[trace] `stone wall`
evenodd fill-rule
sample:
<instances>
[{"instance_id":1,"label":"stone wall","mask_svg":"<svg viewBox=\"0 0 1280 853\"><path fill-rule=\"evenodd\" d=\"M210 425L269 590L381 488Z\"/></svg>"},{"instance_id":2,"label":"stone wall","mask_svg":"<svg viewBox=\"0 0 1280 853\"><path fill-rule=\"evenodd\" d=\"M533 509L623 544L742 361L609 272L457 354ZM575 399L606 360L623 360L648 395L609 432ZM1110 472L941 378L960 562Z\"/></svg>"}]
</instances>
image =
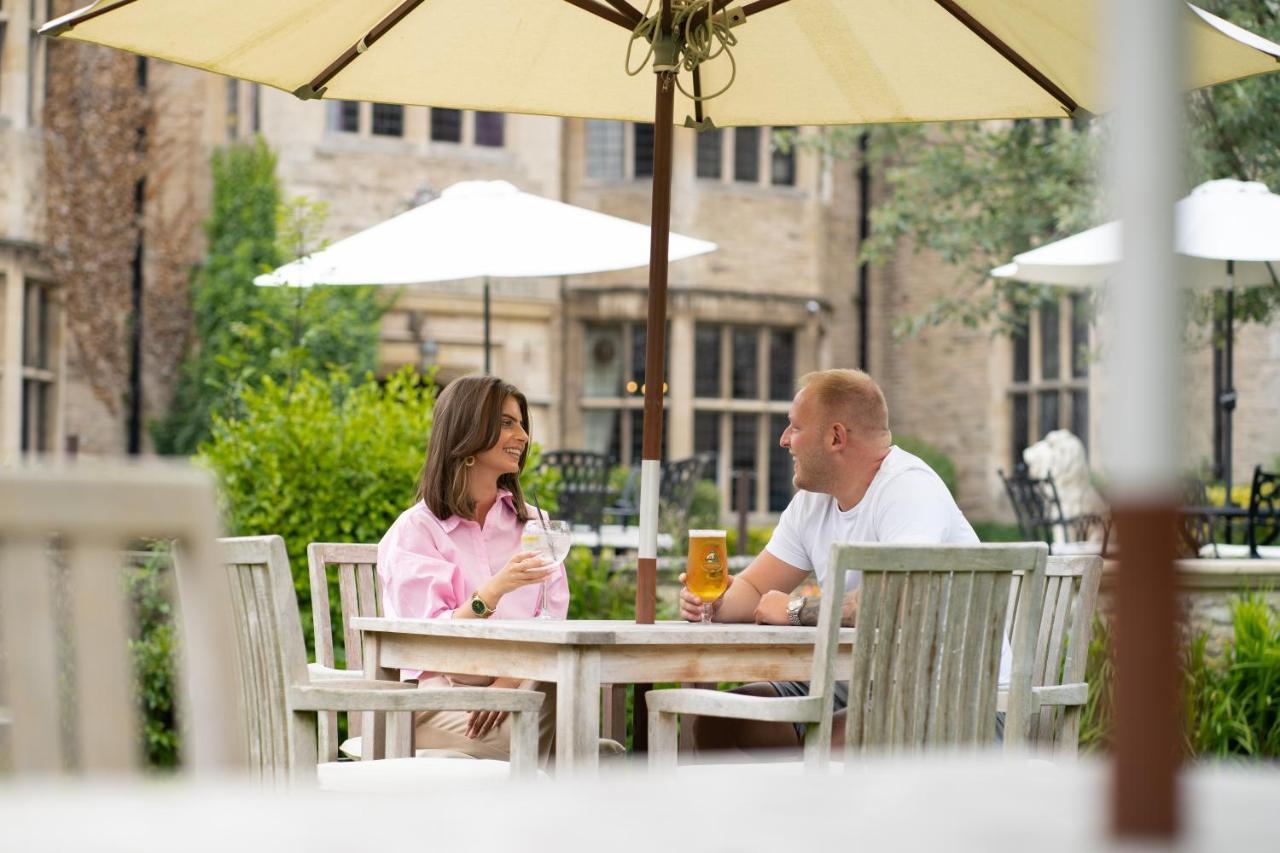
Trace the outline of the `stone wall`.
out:
<instances>
[{"instance_id":1,"label":"stone wall","mask_svg":"<svg viewBox=\"0 0 1280 853\"><path fill-rule=\"evenodd\" d=\"M1180 598L1185 618L1184 629L1191 637L1208 633L1207 651L1210 656L1219 656L1233 636L1232 601L1247 593L1261 593L1273 609L1280 611L1280 560L1251 560L1204 559L1179 561L1178 576L1181 589ZM1116 582L1115 565L1109 563L1104 578L1098 611L1106 618L1113 612Z\"/></svg>"}]
</instances>

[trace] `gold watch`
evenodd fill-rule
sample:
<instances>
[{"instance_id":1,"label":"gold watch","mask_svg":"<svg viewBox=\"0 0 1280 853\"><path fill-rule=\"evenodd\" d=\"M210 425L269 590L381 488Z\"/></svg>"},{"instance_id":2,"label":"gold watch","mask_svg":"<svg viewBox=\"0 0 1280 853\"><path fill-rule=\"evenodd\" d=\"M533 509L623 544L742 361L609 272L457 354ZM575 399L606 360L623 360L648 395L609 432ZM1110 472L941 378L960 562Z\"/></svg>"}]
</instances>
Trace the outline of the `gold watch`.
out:
<instances>
[{"instance_id":1,"label":"gold watch","mask_svg":"<svg viewBox=\"0 0 1280 853\"><path fill-rule=\"evenodd\" d=\"M472 612L477 616L481 618L487 618L493 614L495 610L489 606L477 592L470 597L469 605Z\"/></svg>"}]
</instances>

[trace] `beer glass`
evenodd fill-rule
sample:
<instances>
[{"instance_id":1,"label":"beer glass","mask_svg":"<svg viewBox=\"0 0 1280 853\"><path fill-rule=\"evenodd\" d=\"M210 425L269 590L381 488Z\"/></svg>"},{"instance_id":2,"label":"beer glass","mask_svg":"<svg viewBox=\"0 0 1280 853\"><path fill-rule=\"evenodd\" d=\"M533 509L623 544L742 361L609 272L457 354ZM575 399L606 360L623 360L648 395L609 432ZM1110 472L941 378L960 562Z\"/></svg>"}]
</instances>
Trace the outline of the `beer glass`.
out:
<instances>
[{"instance_id":1,"label":"beer glass","mask_svg":"<svg viewBox=\"0 0 1280 853\"><path fill-rule=\"evenodd\" d=\"M728 585L726 530L690 530L688 534L688 557L686 571L686 585L690 592L702 599L703 603L701 617L701 623L711 623L712 604L722 596Z\"/></svg>"}]
</instances>

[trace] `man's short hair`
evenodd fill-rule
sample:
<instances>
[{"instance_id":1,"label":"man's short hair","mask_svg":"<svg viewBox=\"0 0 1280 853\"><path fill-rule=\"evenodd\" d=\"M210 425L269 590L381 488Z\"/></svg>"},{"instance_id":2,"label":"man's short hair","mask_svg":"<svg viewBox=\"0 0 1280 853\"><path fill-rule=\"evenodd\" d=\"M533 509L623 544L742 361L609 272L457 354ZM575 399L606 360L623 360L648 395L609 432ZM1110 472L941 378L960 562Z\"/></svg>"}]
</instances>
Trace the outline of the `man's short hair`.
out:
<instances>
[{"instance_id":1,"label":"man's short hair","mask_svg":"<svg viewBox=\"0 0 1280 853\"><path fill-rule=\"evenodd\" d=\"M817 400L824 414L834 420L838 420L862 435L877 434L888 430L888 411L884 395L875 381L864 371L856 369L830 369L806 374L800 378L800 386L810 391Z\"/></svg>"}]
</instances>

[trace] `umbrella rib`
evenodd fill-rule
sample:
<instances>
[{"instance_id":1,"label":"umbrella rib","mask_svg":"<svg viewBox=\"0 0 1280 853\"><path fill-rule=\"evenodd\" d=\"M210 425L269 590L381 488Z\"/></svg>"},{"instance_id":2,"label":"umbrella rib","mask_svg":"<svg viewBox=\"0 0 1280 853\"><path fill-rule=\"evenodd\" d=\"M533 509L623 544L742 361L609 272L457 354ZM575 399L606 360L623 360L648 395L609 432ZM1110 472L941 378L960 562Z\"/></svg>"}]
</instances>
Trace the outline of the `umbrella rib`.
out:
<instances>
[{"instance_id":1,"label":"umbrella rib","mask_svg":"<svg viewBox=\"0 0 1280 853\"><path fill-rule=\"evenodd\" d=\"M304 99L316 98L321 96L327 83L350 64L356 57L363 53L421 4L425 0L405 0L377 24L363 37L345 51L310 82L294 91L295 96Z\"/></svg>"},{"instance_id":2,"label":"umbrella rib","mask_svg":"<svg viewBox=\"0 0 1280 853\"><path fill-rule=\"evenodd\" d=\"M637 9L625 0L605 0L609 5L615 9L627 19L629 23L629 27L633 28L644 20L644 15Z\"/></svg>"},{"instance_id":3,"label":"umbrella rib","mask_svg":"<svg viewBox=\"0 0 1280 853\"><path fill-rule=\"evenodd\" d=\"M748 4L742 8L743 15L749 18L750 16L789 1L787 0L757 0Z\"/></svg>"},{"instance_id":4,"label":"umbrella rib","mask_svg":"<svg viewBox=\"0 0 1280 853\"><path fill-rule=\"evenodd\" d=\"M1006 44L965 10L954 0L936 0L934 1L949 13L1061 104L1068 114L1074 115L1080 107L1071 97L1028 61ZM761 0L761 2L778 2L778 0Z\"/></svg>"},{"instance_id":5,"label":"umbrella rib","mask_svg":"<svg viewBox=\"0 0 1280 853\"><path fill-rule=\"evenodd\" d=\"M94 4L84 14L67 21L55 29L47 30L45 34L54 37L58 36L84 22L116 10L135 2L135 0L120 0L115 3L106 5L99 8L99 4Z\"/></svg>"},{"instance_id":6,"label":"umbrella rib","mask_svg":"<svg viewBox=\"0 0 1280 853\"><path fill-rule=\"evenodd\" d=\"M630 10L637 16L633 24L628 15L617 9L617 5L610 0L610 4L613 8L603 6L593 0L565 0L574 6L620 26L630 31L634 29L636 23L643 19L639 12L634 9ZM621 0L617 0L622 5L627 5Z\"/></svg>"}]
</instances>

